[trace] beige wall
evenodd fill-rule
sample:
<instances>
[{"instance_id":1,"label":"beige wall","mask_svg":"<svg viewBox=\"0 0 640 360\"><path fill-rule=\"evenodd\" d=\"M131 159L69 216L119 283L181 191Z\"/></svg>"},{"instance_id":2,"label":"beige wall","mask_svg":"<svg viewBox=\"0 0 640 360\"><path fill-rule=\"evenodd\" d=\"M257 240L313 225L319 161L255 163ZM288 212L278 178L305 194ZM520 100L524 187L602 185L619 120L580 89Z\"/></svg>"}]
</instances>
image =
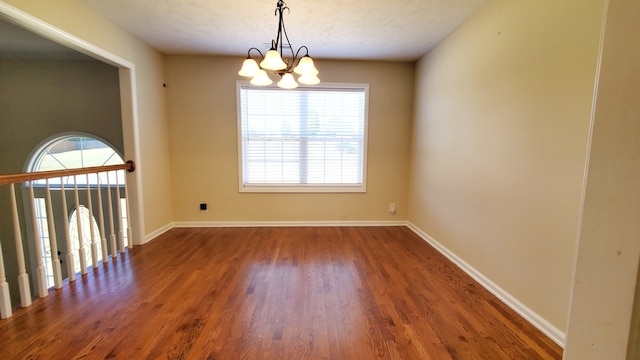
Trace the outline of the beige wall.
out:
<instances>
[{"instance_id":1,"label":"beige wall","mask_svg":"<svg viewBox=\"0 0 640 360\"><path fill-rule=\"evenodd\" d=\"M165 111L165 94L162 86L164 73L163 58L159 53L93 11L77 0L44 1L36 0L7 0L3 2L11 5L60 29L130 62L135 64L135 77L137 104L137 120L139 127L139 168L142 184L145 229L143 234L149 234L169 224L172 219L172 213L168 134L168 129ZM125 158L134 158L130 129L125 129Z\"/></svg>"},{"instance_id":2,"label":"beige wall","mask_svg":"<svg viewBox=\"0 0 640 360\"><path fill-rule=\"evenodd\" d=\"M604 1L519 1L495 0L482 9L421 60L416 71L416 109L412 143L409 220L561 332L566 325L578 226L600 31Z\"/></svg>"},{"instance_id":3,"label":"beige wall","mask_svg":"<svg viewBox=\"0 0 640 360\"><path fill-rule=\"evenodd\" d=\"M602 47L600 68L592 129L592 135L577 260L565 358L569 360L622 360L627 359L628 340L638 341L638 334L629 337L640 257L640 50L636 35L640 33L640 4L635 0L608 0L607 16ZM639 327L636 316L634 327Z\"/></svg>"},{"instance_id":4,"label":"beige wall","mask_svg":"<svg viewBox=\"0 0 640 360\"><path fill-rule=\"evenodd\" d=\"M174 210L174 220L178 222L194 222L325 221L354 221L371 220L386 221L405 220L407 215L407 183L413 80L413 65L408 63L329 61L316 61L323 82L368 83L370 87L369 98L369 115L367 192L354 194L272 194L238 193L238 161L236 95L236 81L243 79L236 74L242 62L242 58L194 56L166 56L168 104L171 134L171 161L175 166L172 176ZM397 203L397 215L388 212L388 202ZM198 205L202 202L208 203L210 211L201 214Z\"/></svg>"}]
</instances>

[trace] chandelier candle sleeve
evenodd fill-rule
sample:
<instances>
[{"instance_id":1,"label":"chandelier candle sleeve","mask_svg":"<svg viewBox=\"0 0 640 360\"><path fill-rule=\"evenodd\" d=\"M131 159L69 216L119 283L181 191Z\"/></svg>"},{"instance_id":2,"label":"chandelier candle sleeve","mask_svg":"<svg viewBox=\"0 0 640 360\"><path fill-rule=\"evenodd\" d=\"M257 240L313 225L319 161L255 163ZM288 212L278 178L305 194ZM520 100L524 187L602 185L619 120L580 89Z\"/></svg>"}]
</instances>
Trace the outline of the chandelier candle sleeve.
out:
<instances>
[{"instance_id":1,"label":"chandelier candle sleeve","mask_svg":"<svg viewBox=\"0 0 640 360\"><path fill-rule=\"evenodd\" d=\"M273 83L267 71L273 74L279 75L281 79L277 83L278 86L285 89L293 89L298 87L298 83L306 85L315 85L320 83L317 70L306 46L301 46L295 53L290 42L285 27L283 17L284 10L290 11L283 0L278 0L275 13L279 17L279 21L276 39L271 41L271 48L264 56L259 49L254 47L250 48L247 53L247 57L244 61L241 70L237 73L241 76L251 78L251 85L264 86L269 85ZM300 75L297 82L292 73ZM254 55L257 59L252 58L252 50ZM285 50L288 50L287 54L283 54Z\"/></svg>"}]
</instances>

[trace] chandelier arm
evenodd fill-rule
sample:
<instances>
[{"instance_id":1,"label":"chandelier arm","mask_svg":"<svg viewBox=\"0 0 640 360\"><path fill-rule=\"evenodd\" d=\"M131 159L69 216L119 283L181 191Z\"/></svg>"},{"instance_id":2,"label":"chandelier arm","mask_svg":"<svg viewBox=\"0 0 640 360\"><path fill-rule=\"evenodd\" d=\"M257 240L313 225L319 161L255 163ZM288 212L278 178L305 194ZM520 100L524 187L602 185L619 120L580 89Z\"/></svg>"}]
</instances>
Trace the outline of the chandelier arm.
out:
<instances>
[{"instance_id":1,"label":"chandelier arm","mask_svg":"<svg viewBox=\"0 0 640 360\"><path fill-rule=\"evenodd\" d=\"M276 17L277 15L279 19L278 24L278 28L276 38L275 40L272 40L272 49L278 50L277 49L277 47L280 42L282 23L283 25L283 20L282 9L284 5L284 1L282 0L278 0L274 14Z\"/></svg>"},{"instance_id":2,"label":"chandelier arm","mask_svg":"<svg viewBox=\"0 0 640 360\"><path fill-rule=\"evenodd\" d=\"M307 46L304 45L300 47L295 54L295 55L293 58L293 62L294 64L297 59L298 61L300 57L299 56L300 50L301 52L304 48L306 51L304 56L309 56L309 50Z\"/></svg>"},{"instance_id":3,"label":"chandelier arm","mask_svg":"<svg viewBox=\"0 0 640 360\"><path fill-rule=\"evenodd\" d=\"M248 50L247 57L248 59L251 58L251 50L255 50L256 51L260 54L260 58L264 58L264 56L261 51L257 48L255 47L253 47Z\"/></svg>"},{"instance_id":4,"label":"chandelier arm","mask_svg":"<svg viewBox=\"0 0 640 360\"><path fill-rule=\"evenodd\" d=\"M275 40L272 40L272 49L278 50L278 45L281 45L281 38L283 23L283 19L282 10L279 6L276 10L277 15L278 13L279 19L278 28L276 38ZM280 53L282 54L282 52L280 49Z\"/></svg>"},{"instance_id":5,"label":"chandelier arm","mask_svg":"<svg viewBox=\"0 0 640 360\"><path fill-rule=\"evenodd\" d=\"M285 38L291 54L292 58L291 64L287 64L286 72L290 72L290 71L295 63L296 58L298 53L294 53L293 46L290 41L283 22L282 25L282 31L284 34L283 43ZM281 57L283 54L283 45L282 43L281 46Z\"/></svg>"}]
</instances>

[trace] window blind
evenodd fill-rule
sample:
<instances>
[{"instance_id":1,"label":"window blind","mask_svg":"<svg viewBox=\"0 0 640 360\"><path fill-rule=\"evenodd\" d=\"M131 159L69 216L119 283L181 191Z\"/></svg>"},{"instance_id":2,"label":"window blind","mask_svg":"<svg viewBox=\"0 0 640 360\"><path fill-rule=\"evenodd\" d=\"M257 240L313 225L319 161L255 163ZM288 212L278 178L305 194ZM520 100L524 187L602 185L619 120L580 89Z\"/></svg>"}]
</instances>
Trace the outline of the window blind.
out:
<instances>
[{"instance_id":1,"label":"window blind","mask_svg":"<svg viewBox=\"0 0 640 360\"><path fill-rule=\"evenodd\" d=\"M246 189L253 187L289 187L308 188L319 187L342 188L362 188L364 184L366 116L366 87L319 87L290 90L247 86L240 86L239 95L242 187Z\"/></svg>"}]
</instances>

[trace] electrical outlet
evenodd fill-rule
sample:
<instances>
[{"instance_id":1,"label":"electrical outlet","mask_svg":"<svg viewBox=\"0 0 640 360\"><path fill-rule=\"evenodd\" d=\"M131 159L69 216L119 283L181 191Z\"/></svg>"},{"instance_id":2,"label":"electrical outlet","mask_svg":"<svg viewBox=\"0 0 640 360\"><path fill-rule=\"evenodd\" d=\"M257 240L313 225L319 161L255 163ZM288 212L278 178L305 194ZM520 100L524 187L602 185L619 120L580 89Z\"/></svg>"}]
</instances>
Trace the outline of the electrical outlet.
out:
<instances>
[{"instance_id":1,"label":"electrical outlet","mask_svg":"<svg viewBox=\"0 0 640 360\"><path fill-rule=\"evenodd\" d=\"M207 212L207 203L201 203L200 206L200 211L203 212Z\"/></svg>"},{"instance_id":2,"label":"electrical outlet","mask_svg":"<svg viewBox=\"0 0 640 360\"><path fill-rule=\"evenodd\" d=\"M396 212L396 204L394 203L389 203L389 211L391 214L395 214Z\"/></svg>"}]
</instances>

